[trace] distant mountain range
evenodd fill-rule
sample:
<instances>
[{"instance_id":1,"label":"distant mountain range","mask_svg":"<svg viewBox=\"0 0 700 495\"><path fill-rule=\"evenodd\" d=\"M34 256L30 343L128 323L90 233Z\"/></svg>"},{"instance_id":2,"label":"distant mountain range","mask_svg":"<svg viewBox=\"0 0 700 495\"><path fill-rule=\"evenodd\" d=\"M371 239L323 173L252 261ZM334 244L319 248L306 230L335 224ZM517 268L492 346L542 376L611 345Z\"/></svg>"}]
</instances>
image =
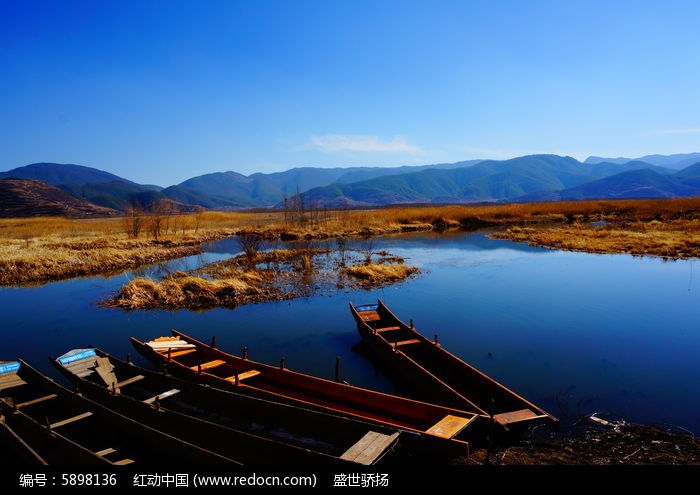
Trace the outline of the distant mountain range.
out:
<instances>
[{"instance_id":1,"label":"distant mountain range","mask_svg":"<svg viewBox=\"0 0 700 495\"><path fill-rule=\"evenodd\" d=\"M191 178L179 184L166 187L139 184L113 174L89 167L71 164L39 163L24 166L0 173L0 178L15 178L41 180L57 187L77 197L98 205L123 211L130 205L138 205L144 207L163 199L168 199L181 203L212 209L241 209L257 207L271 207L288 197L304 192L312 188L337 183L345 183L375 178L394 173L398 174L430 169L445 169L465 167L478 163L479 159L461 162L416 166L378 167L317 168L311 167L295 168L287 171L267 174L257 173L247 176L232 171L212 173Z\"/></svg>"},{"instance_id":2,"label":"distant mountain range","mask_svg":"<svg viewBox=\"0 0 700 495\"><path fill-rule=\"evenodd\" d=\"M673 169L680 170L696 163L700 162L700 153L688 153L684 154L662 155L648 155L634 159L621 157L615 158L605 158L593 156L587 158L584 163L594 164L604 162L620 164L624 164L633 161L639 161L655 165Z\"/></svg>"},{"instance_id":3,"label":"distant mountain range","mask_svg":"<svg viewBox=\"0 0 700 495\"><path fill-rule=\"evenodd\" d=\"M672 174L658 172L650 168L642 168L624 172L558 191L544 191L533 193L517 198L518 201L550 201L596 199L627 199L650 198L666 198L700 196L700 163L698 163Z\"/></svg>"},{"instance_id":4,"label":"distant mountain range","mask_svg":"<svg viewBox=\"0 0 700 495\"><path fill-rule=\"evenodd\" d=\"M114 211L125 211L129 205L147 206L165 199L185 212L196 206L212 209L235 209L281 207L286 199L303 198L305 203L319 207L360 206L378 206L391 204L496 202L511 201L550 201L566 199L643 198L664 198L700 195L700 153L673 155L651 155L638 159L590 157L583 162L570 157L554 155L529 155L506 160L479 160L418 166L325 168L303 167L270 174L258 173L247 176L231 171L201 175L168 187L140 184L95 168L71 164L37 163L0 173L0 179L19 179L42 182L51 185L75 199ZM40 191L34 183L26 188ZM0 196L0 212L4 205Z\"/></svg>"},{"instance_id":5,"label":"distant mountain range","mask_svg":"<svg viewBox=\"0 0 700 495\"><path fill-rule=\"evenodd\" d=\"M309 190L303 195L307 203L332 207L343 206L376 206L388 204L497 202L502 201L543 201L563 199L593 199L619 197L634 197L636 191L643 197L668 197L700 195L700 189L689 183L675 170L635 160L620 164L607 162L582 163L572 158L553 155L530 155L502 161L483 161L469 167L450 170L428 170L400 175L394 175L348 184L337 184ZM650 174L635 174L631 172L645 170ZM645 187L645 181L651 182Z\"/></svg>"}]
</instances>

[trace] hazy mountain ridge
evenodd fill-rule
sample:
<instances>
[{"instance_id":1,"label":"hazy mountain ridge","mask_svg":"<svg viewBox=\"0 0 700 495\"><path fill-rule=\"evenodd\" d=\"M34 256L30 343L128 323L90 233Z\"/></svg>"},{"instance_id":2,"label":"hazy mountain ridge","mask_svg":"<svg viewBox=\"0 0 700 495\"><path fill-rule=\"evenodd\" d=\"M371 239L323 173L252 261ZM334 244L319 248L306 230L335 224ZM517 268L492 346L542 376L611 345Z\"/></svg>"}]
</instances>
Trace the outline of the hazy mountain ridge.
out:
<instances>
[{"instance_id":1,"label":"hazy mountain ridge","mask_svg":"<svg viewBox=\"0 0 700 495\"><path fill-rule=\"evenodd\" d=\"M670 164L670 168L643 161L618 158L607 161L592 156L582 163L571 157L555 155L529 155L506 160L475 160L419 166L323 168L301 167L273 173L256 173L248 176L232 171L211 173L193 177L179 184L166 187L143 185L101 170L73 164L37 163L0 173L0 177L40 180L60 188L78 199L114 210L125 211L131 204L146 208L152 204L166 199L175 203L182 212L197 207L212 209L242 209L264 207L283 207L286 200L302 193L305 203L326 207L351 206L380 206L390 204L499 202L508 201L543 201L570 199L652 197L672 197L700 195L700 153L665 156L649 155L655 162ZM679 171L672 168L696 155L698 159L694 164ZM631 173L639 169L646 173Z\"/></svg>"},{"instance_id":2,"label":"hazy mountain ridge","mask_svg":"<svg viewBox=\"0 0 700 495\"><path fill-rule=\"evenodd\" d=\"M40 180L61 188L78 198L103 206L124 211L130 204L145 207L152 203L166 198L181 203L212 209L242 209L254 207L270 207L294 195L312 188L337 183L349 183L358 180L438 168L451 168L478 163L480 159L461 162L414 166L382 167L344 167L328 168L302 167L274 173L256 173L246 176L233 171L211 173L190 178L176 185L165 187L140 184L104 171L80 165L51 163L37 163L0 173L0 177L13 177Z\"/></svg>"},{"instance_id":3,"label":"hazy mountain ridge","mask_svg":"<svg viewBox=\"0 0 700 495\"><path fill-rule=\"evenodd\" d=\"M558 191L540 191L525 195L513 200L521 202L600 199L666 198L700 196L700 162L673 174L661 173L651 168L642 168L623 172L574 187Z\"/></svg>"},{"instance_id":4,"label":"hazy mountain ridge","mask_svg":"<svg viewBox=\"0 0 700 495\"><path fill-rule=\"evenodd\" d=\"M681 170L696 163L700 162L700 153L697 152L693 153L687 153L667 155L661 155L657 154L649 155L637 158L627 158L623 157L613 158L607 158L592 156L589 157L583 162L593 164L603 162L623 164L633 161L642 161L654 165L673 169L677 170Z\"/></svg>"},{"instance_id":5,"label":"hazy mountain ridge","mask_svg":"<svg viewBox=\"0 0 700 495\"><path fill-rule=\"evenodd\" d=\"M90 183L103 183L115 181L121 181L136 186L140 185L128 180L108 172L94 168L80 165L70 164L62 164L47 162L40 162L16 168L6 172L0 172L0 179L11 177L34 180L39 180L55 186L66 184L84 185ZM140 186L145 188L149 188L149 186Z\"/></svg>"},{"instance_id":6,"label":"hazy mountain ridge","mask_svg":"<svg viewBox=\"0 0 700 495\"><path fill-rule=\"evenodd\" d=\"M190 198L202 206L211 208L216 206L230 208L268 207L283 203L284 199L318 187L327 187L337 184L350 184L364 180L369 180L386 176L409 174L419 171L466 166L481 162L479 159L462 162L427 165L422 166L322 168L308 167L294 168L286 171L267 174L257 173L246 176L232 171L212 173L194 177L162 191L164 195L173 199Z\"/></svg>"},{"instance_id":7,"label":"hazy mountain ridge","mask_svg":"<svg viewBox=\"0 0 700 495\"><path fill-rule=\"evenodd\" d=\"M530 155L502 161L483 161L466 168L447 170L430 170L408 174L387 176L345 185L336 185L312 189L303 195L307 202L328 207L341 206L376 206L395 203L465 203L491 201L549 200L559 197L558 193L587 183L633 170L646 169L661 177L673 175L675 171L640 161L633 161L622 164L603 162L586 164L569 157L554 155ZM657 189L658 197L674 197L678 195L694 195L691 189L678 186L666 192L663 187ZM667 181L665 186L670 187L671 182Z\"/></svg>"}]
</instances>

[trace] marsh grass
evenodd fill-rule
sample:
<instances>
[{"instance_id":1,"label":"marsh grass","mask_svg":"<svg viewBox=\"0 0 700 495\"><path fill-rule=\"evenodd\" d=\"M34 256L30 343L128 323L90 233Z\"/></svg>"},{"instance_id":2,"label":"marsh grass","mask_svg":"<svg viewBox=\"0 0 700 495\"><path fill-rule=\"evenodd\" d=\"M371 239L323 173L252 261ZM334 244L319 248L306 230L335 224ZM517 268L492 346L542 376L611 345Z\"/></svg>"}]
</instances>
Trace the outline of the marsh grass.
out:
<instances>
[{"instance_id":1,"label":"marsh grass","mask_svg":"<svg viewBox=\"0 0 700 495\"><path fill-rule=\"evenodd\" d=\"M0 219L0 285L29 285L74 277L110 274L201 252L201 243L238 235L254 234L265 239L369 238L381 234L429 230L470 229L485 227L500 229L511 228L494 236L556 248L596 252L618 252L669 257L698 257L698 232L700 228L700 197L662 200L619 200L471 205L412 206L332 211L316 222L298 225L286 223L283 212L228 212L208 211L190 214L170 215L163 221L157 239L149 237L146 229L137 238L130 234L124 218L91 219L41 218L19 219ZM313 270L313 260L300 258L298 262L301 271ZM605 222L604 228L594 226L595 222Z\"/></svg>"},{"instance_id":2,"label":"marsh grass","mask_svg":"<svg viewBox=\"0 0 700 495\"><path fill-rule=\"evenodd\" d=\"M234 307L244 302L255 300L264 296L264 290L249 283L239 278L229 278L213 280L186 274L179 274L175 276L170 276L159 282L148 278L137 278L122 287L117 297L103 302L104 306L120 307L124 309L152 309L207 308L216 306L227 307Z\"/></svg>"},{"instance_id":3,"label":"marsh grass","mask_svg":"<svg viewBox=\"0 0 700 495\"><path fill-rule=\"evenodd\" d=\"M332 292L344 288L366 288L382 286L397 282L419 272L417 268L406 266L403 259L386 252L377 253L377 263L366 263L364 253L358 250L347 250L342 254L345 262L341 262L339 251L303 246L299 248L255 252L256 264L250 266L250 259L245 252L226 260L210 263L200 268L186 272L175 272L158 281L148 278L137 278L125 285L112 297L102 302L101 306L128 309L186 309L204 310L216 307L234 307L253 302L291 299Z\"/></svg>"},{"instance_id":4,"label":"marsh grass","mask_svg":"<svg viewBox=\"0 0 700 495\"><path fill-rule=\"evenodd\" d=\"M402 280L418 272L418 268L405 265L401 263L382 264L376 263L371 263L347 267L343 269L344 273L361 281L362 285L368 285L372 287L380 286L392 282Z\"/></svg>"},{"instance_id":5,"label":"marsh grass","mask_svg":"<svg viewBox=\"0 0 700 495\"><path fill-rule=\"evenodd\" d=\"M664 258L681 259L700 258L700 220L672 220L664 222L654 220L650 222L630 222L622 224L611 223L599 226L588 224L565 225L546 229L515 227L509 228L502 232L494 233L490 237L498 239L506 239L518 242L526 242L532 245L564 250L597 253L624 253L641 256L656 256Z\"/></svg>"}]
</instances>

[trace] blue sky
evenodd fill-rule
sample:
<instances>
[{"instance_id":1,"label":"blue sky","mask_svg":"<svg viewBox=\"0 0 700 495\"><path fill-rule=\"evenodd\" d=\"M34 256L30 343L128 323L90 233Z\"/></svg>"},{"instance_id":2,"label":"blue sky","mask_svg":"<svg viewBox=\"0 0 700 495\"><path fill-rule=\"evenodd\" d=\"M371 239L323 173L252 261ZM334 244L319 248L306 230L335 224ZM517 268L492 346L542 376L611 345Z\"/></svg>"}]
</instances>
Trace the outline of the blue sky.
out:
<instances>
[{"instance_id":1,"label":"blue sky","mask_svg":"<svg viewBox=\"0 0 700 495\"><path fill-rule=\"evenodd\" d=\"M480 158L503 159L533 153L554 153L584 159L589 155L634 157L700 151L700 1L497 0L426 1L395 0L100 1L0 0L0 171L42 161L90 165L139 182L168 186L200 174L229 170L245 173L280 171L299 166L387 166L449 162Z\"/></svg>"}]
</instances>

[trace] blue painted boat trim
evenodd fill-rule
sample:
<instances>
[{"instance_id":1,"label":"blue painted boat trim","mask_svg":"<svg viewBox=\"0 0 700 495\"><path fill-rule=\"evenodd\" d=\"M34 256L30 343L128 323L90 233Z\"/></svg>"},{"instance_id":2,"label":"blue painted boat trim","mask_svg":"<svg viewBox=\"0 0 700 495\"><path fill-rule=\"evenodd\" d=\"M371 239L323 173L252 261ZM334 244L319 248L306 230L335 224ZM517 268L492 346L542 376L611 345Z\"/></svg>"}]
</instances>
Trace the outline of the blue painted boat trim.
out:
<instances>
[{"instance_id":1,"label":"blue painted boat trim","mask_svg":"<svg viewBox=\"0 0 700 495\"><path fill-rule=\"evenodd\" d=\"M11 362L5 363L0 365L0 374L10 373L18 371L20 367L20 362L16 361Z\"/></svg>"},{"instance_id":2,"label":"blue painted boat trim","mask_svg":"<svg viewBox=\"0 0 700 495\"><path fill-rule=\"evenodd\" d=\"M356 311L360 312L369 311L375 311L379 308L377 304L367 304L369 305L365 305L355 306Z\"/></svg>"},{"instance_id":3,"label":"blue painted boat trim","mask_svg":"<svg viewBox=\"0 0 700 495\"><path fill-rule=\"evenodd\" d=\"M88 349L83 351L72 354L58 358L59 363L63 365L69 364L69 363L91 357L96 356L96 353L94 349Z\"/></svg>"}]
</instances>

